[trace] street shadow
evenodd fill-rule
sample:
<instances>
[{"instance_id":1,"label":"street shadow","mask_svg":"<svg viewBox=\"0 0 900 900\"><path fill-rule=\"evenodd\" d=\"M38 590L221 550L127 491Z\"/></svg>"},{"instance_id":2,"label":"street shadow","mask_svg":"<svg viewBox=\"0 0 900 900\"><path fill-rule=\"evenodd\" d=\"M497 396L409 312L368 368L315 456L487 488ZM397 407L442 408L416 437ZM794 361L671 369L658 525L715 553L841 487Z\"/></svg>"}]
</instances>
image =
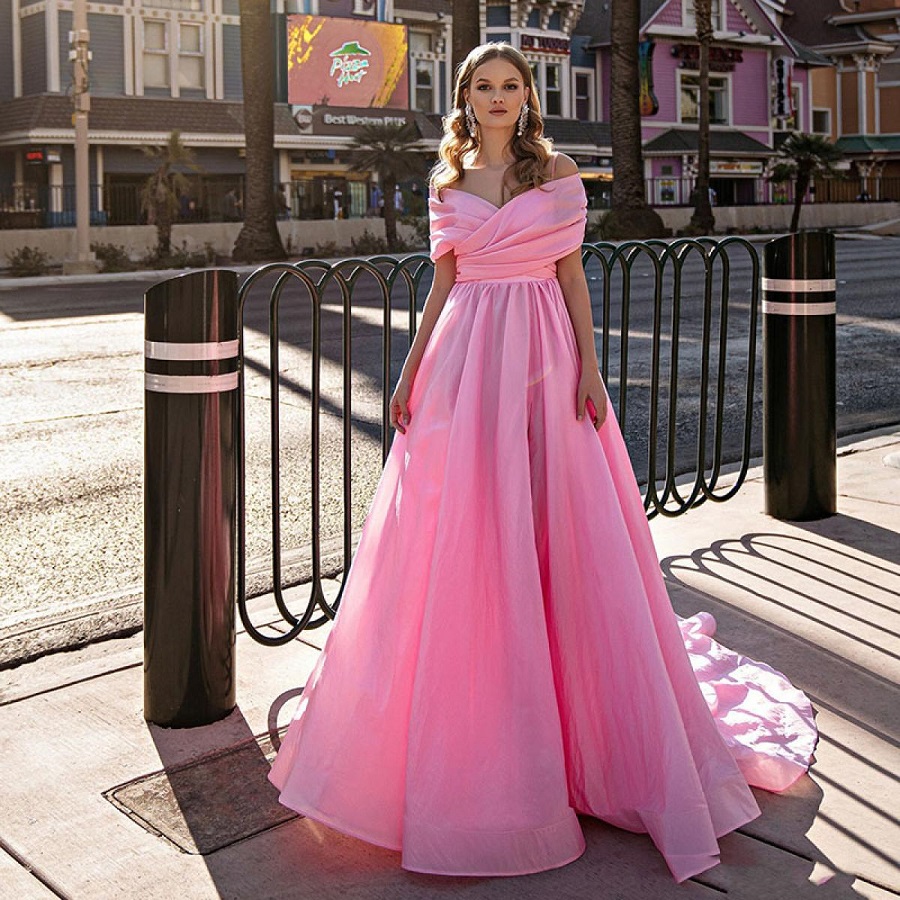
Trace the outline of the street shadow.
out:
<instances>
[{"instance_id":1,"label":"street shadow","mask_svg":"<svg viewBox=\"0 0 900 900\"><path fill-rule=\"evenodd\" d=\"M872 838L879 828L900 828L900 821L888 806L900 780L890 761L900 746L897 715L900 687L882 672L896 664L897 612L900 607L900 573L881 562L894 562L896 536L868 523L837 517L809 524L807 536L752 532L738 539L718 541L691 554L664 558L661 565L676 611L684 617L706 609L718 619L720 639L744 655L770 664L808 694L817 712L821 739L811 771L782 795L755 791L763 816L740 830L743 835L784 850L809 863L808 876L827 879L814 896L856 896L853 878L878 881L867 869L898 866L886 842ZM831 859L808 833L838 832L846 849L840 862ZM792 883L791 896L807 896Z\"/></svg>"},{"instance_id":2,"label":"street shadow","mask_svg":"<svg viewBox=\"0 0 900 900\"><path fill-rule=\"evenodd\" d=\"M170 729L148 724L172 795L161 798L175 822L181 818L179 830L173 828L174 842L185 852L206 856L294 817L277 803L277 793L265 779L274 750L266 735L259 737L253 734L238 706L227 717L210 725L191 728Z\"/></svg>"},{"instance_id":3,"label":"street shadow","mask_svg":"<svg viewBox=\"0 0 900 900\"><path fill-rule=\"evenodd\" d=\"M107 798L137 823L172 845L174 851L203 857L211 884L220 897L259 897L259 878L252 889L235 890L236 867L229 851L297 818L297 814L279 804L277 791L268 781L267 776L275 750L268 735L255 736L237 706L229 716L213 724L191 728L167 729L148 723L147 727L156 747L163 769L106 792Z\"/></svg>"},{"instance_id":4,"label":"street shadow","mask_svg":"<svg viewBox=\"0 0 900 900\"><path fill-rule=\"evenodd\" d=\"M63 283L50 285L4 286L0 291L0 313L18 323L49 322L84 317L118 315L144 312L144 292L164 278L151 276L141 280L106 281L89 284L67 285Z\"/></svg>"},{"instance_id":5,"label":"street shadow","mask_svg":"<svg viewBox=\"0 0 900 900\"><path fill-rule=\"evenodd\" d=\"M896 532L871 522L839 512L836 515L817 520L792 522L793 525L811 534L839 542L857 552L843 554L847 560L857 560L860 553L878 557L889 563L900 565L900 541ZM885 573L891 571L884 568Z\"/></svg>"}]
</instances>

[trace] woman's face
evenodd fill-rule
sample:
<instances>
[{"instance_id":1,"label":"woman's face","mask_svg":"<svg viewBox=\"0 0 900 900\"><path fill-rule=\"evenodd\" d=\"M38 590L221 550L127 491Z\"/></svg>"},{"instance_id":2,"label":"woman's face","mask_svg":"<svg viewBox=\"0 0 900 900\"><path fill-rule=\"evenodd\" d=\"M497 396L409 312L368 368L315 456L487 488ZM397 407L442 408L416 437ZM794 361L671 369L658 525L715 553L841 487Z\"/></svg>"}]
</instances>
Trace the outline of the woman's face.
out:
<instances>
[{"instance_id":1,"label":"woman's face","mask_svg":"<svg viewBox=\"0 0 900 900\"><path fill-rule=\"evenodd\" d=\"M500 128L511 129L515 127L522 105L528 98L528 90L518 69L510 62L501 58L493 58L479 65L473 72L469 88L464 92L465 98L471 105L479 125L483 128Z\"/></svg>"}]
</instances>

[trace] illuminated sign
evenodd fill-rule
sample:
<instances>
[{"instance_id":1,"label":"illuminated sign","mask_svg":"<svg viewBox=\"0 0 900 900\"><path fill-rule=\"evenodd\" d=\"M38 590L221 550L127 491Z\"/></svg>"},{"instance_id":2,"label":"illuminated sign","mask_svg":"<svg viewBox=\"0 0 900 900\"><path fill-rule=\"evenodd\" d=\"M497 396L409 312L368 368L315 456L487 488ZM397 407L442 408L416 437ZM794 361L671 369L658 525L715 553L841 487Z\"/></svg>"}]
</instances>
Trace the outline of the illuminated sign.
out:
<instances>
[{"instance_id":1,"label":"illuminated sign","mask_svg":"<svg viewBox=\"0 0 900 900\"><path fill-rule=\"evenodd\" d=\"M37 164L44 163L45 161L44 151L40 149L32 149L25 152L25 162L31 164Z\"/></svg>"},{"instance_id":2,"label":"illuminated sign","mask_svg":"<svg viewBox=\"0 0 900 900\"><path fill-rule=\"evenodd\" d=\"M287 23L288 102L300 106L336 106L360 109L375 107L405 109L409 108L408 49L406 26L389 23L307 15L288 15Z\"/></svg>"},{"instance_id":3,"label":"illuminated sign","mask_svg":"<svg viewBox=\"0 0 900 900\"><path fill-rule=\"evenodd\" d=\"M727 72L734 71L736 65L743 61L742 49L714 46L709 48L709 70L715 72ZM680 60L680 68L699 69L699 44L674 44L671 49L671 55Z\"/></svg>"},{"instance_id":4,"label":"illuminated sign","mask_svg":"<svg viewBox=\"0 0 900 900\"><path fill-rule=\"evenodd\" d=\"M359 128L367 126L391 126L398 127L415 122L415 112L396 111L382 111L372 108L349 108L333 106L301 106L292 107L294 118L301 133L320 135L354 135Z\"/></svg>"}]
</instances>

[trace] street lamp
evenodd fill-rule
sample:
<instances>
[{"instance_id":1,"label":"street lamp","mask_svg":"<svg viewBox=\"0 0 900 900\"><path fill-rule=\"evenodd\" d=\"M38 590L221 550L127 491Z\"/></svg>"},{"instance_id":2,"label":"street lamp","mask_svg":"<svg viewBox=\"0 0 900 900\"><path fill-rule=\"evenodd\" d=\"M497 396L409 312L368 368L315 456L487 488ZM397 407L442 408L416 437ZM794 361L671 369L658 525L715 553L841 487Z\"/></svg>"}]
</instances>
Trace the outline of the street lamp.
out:
<instances>
[{"instance_id":1,"label":"street lamp","mask_svg":"<svg viewBox=\"0 0 900 900\"><path fill-rule=\"evenodd\" d=\"M86 0L73 0L73 29L70 35L70 47L69 58L73 65L73 99L74 103L73 122L75 132L76 230L76 257L64 262L64 274L80 274L96 272L98 268L95 256L90 249L90 186L88 124L88 114L90 107L88 68L90 57Z\"/></svg>"}]
</instances>

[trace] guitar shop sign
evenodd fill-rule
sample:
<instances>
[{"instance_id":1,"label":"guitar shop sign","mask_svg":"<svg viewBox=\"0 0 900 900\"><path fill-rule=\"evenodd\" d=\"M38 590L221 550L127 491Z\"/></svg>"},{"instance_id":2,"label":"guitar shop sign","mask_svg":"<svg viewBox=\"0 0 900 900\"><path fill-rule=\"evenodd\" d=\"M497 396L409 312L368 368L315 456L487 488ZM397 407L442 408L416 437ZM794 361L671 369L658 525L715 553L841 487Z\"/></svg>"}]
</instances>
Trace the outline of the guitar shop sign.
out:
<instances>
[{"instance_id":1,"label":"guitar shop sign","mask_svg":"<svg viewBox=\"0 0 900 900\"><path fill-rule=\"evenodd\" d=\"M715 72L733 72L735 67L743 61L742 48L735 48L714 46L709 48L709 70ZM679 67L685 69L699 69L699 62L700 48L698 44L674 44L671 49L671 55L680 61Z\"/></svg>"}]
</instances>

